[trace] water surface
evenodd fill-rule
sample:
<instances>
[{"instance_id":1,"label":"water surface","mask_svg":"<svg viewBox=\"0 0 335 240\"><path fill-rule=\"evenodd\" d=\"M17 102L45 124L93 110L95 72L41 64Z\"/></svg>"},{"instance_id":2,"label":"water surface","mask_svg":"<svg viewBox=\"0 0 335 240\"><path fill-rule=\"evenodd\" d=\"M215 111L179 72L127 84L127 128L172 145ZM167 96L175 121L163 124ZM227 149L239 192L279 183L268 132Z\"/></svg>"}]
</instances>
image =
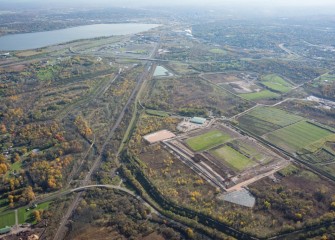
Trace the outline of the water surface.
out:
<instances>
[{"instance_id":1,"label":"water surface","mask_svg":"<svg viewBox=\"0 0 335 240\"><path fill-rule=\"evenodd\" d=\"M121 35L134 34L145 31L160 25L155 24L146 24L128 23L123 24L100 24L88 25L57 30L41 32L32 33L18 34L8 35L0 37L0 50L8 51L13 50L25 50L45 47L48 46L83 39L88 39L100 37L105 37L115 35Z\"/></svg>"}]
</instances>

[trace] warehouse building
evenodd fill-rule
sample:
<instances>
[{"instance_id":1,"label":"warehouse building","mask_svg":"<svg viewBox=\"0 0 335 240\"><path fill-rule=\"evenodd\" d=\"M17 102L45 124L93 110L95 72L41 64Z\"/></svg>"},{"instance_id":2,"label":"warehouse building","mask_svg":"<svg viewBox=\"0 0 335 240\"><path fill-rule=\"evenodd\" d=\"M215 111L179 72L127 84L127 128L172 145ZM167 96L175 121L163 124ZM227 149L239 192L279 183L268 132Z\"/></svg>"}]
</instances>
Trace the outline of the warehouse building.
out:
<instances>
[{"instance_id":1,"label":"warehouse building","mask_svg":"<svg viewBox=\"0 0 335 240\"><path fill-rule=\"evenodd\" d=\"M202 125L203 124L207 121L206 120L205 118L197 117L193 117L190 121L191 123L200 124Z\"/></svg>"}]
</instances>

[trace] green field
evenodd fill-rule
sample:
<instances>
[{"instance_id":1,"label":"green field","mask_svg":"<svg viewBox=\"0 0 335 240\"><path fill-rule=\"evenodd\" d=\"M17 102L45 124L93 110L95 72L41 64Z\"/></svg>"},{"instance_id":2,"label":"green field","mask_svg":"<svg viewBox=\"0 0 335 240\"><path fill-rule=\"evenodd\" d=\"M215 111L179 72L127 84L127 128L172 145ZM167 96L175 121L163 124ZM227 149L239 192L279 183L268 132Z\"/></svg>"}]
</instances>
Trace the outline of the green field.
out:
<instances>
[{"instance_id":1,"label":"green field","mask_svg":"<svg viewBox=\"0 0 335 240\"><path fill-rule=\"evenodd\" d=\"M240 127L260 136L264 134L268 133L297 122L303 120L303 118L299 116L291 114L282 110L274 108L268 107L259 107L242 116L238 119Z\"/></svg>"},{"instance_id":2,"label":"green field","mask_svg":"<svg viewBox=\"0 0 335 240\"><path fill-rule=\"evenodd\" d=\"M204 134L194 137L191 138L186 140L187 145L193 150L196 151L201 151L206 150L223 143L230 139L230 135L229 135L218 130L214 130Z\"/></svg>"},{"instance_id":3,"label":"green field","mask_svg":"<svg viewBox=\"0 0 335 240\"><path fill-rule=\"evenodd\" d=\"M48 209L51 202L49 201L50 202L45 202L38 205L35 209L31 209L28 211L26 211L26 208L28 207L23 207L18 209L18 220L19 224L22 224L27 222L32 223L34 223L33 215L33 211L35 210L39 210L43 209L44 210Z\"/></svg>"},{"instance_id":4,"label":"green field","mask_svg":"<svg viewBox=\"0 0 335 240\"><path fill-rule=\"evenodd\" d=\"M147 109L149 110L144 111L149 115L150 115L162 117L168 117L169 115L168 113L163 111L153 110Z\"/></svg>"},{"instance_id":5,"label":"green field","mask_svg":"<svg viewBox=\"0 0 335 240\"><path fill-rule=\"evenodd\" d=\"M242 154L232 148L228 146L224 146L224 147L216 149L212 151L211 151L213 155L225 161L229 166L238 171L242 171L247 168L252 166L254 163L252 160L246 157Z\"/></svg>"},{"instance_id":6,"label":"green field","mask_svg":"<svg viewBox=\"0 0 335 240\"><path fill-rule=\"evenodd\" d=\"M280 77L274 74L270 74L262 78L262 84L271 90L278 92L283 93L289 92L292 88L293 87L292 84L289 83Z\"/></svg>"},{"instance_id":7,"label":"green field","mask_svg":"<svg viewBox=\"0 0 335 240\"><path fill-rule=\"evenodd\" d=\"M335 151L330 145L330 143L335 143L335 134L333 134L332 134L313 143L304 148L304 149L310 153L314 153L323 148L323 149L327 151L331 154L335 155ZM332 132L334 133L334 131L330 131Z\"/></svg>"},{"instance_id":8,"label":"green field","mask_svg":"<svg viewBox=\"0 0 335 240\"><path fill-rule=\"evenodd\" d=\"M211 49L210 52L214 54L225 54L226 52L227 51L217 48L213 48L215 49Z\"/></svg>"},{"instance_id":9,"label":"green field","mask_svg":"<svg viewBox=\"0 0 335 240\"><path fill-rule=\"evenodd\" d=\"M5 197L1 199L0 200L0 214L8 210L8 204L9 206L8 200L9 199Z\"/></svg>"},{"instance_id":10,"label":"green field","mask_svg":"<svg viewBox=\"0 0 335 240\"><path fill-rule=\"evenodd\" d=\"M11 172L16 171L14 172L19 172L22 168L22 161L17 161L19 162L13 163L10 167L10 171L7 172L5 176L8 177L10 173Z\"/></svg>"},{"instance_id":11,"label":"green field","mask_svg":"<svg viewBox=\"0 0 335 240\"><path fill-rule=\"evenodd\" d=\"M262 164L268 163L271 159L271 157L269 157L264 154L254 147L240 140L235 140L226 145L228 145L234 149L238 149L239 152L246 156L254 161L258 161L262 162Z\"/></svg>"},{"instance_id":12,"label":"green field","mask_svg":"<svg viewBox=\"0 0 335 240\"><path fill-rule=\"evenodd\" d=\"M39 70L36 74L38 79L41 81L49 81L53 79L58 70L58 67L52 67L50 66L44 69Z\"/></svg>"},{"instance_id":13,"label":"green field","mask_svg":"<svg viewBox=\"0 0 335 240\"><path fill-rule=\"evenodd\" d=\"M325 82L330 82L335 81L335 75L331 75L328 74L321 76L320 81Z\"/></svg>"},{"instance_id":14,"label":"green field","mask_svg":"<svg viewBox=\"0 0 335 240\"><path fill-rule=\"evenodd\" d=\"M280 128L280 126L271 123L255 117L251 116L247 114L238 118L239 125L241 128L246 130L256 135L261 136L264 134L271 132Z\"/></svg>"},{"instance_id":15,"label":"green field","mask_svg":"<svg viewBox=\"0 0 335 240\"><path fill-rule=\"evenodd\" d=\"M279 173L277 174L281 174L280 175L285 177L295 174L299 172L299 168L292 164L289 165L281 170L277 172Z\"/></svg>"},{"instance_id":16,"label":"green field","mask_svg":"<svg viewBox=\"0 0 335 240\"><path fill-rule=\"evenodd\" d=\"M262 90L264 91L250 93L240 94L238 95L245 99L250 100L268 99L279 97L280 95L276 93L272 92L268 90Z\"/></svg>"},{"instance_id":17,"label":"green field","mask_svg":"<svg viewBox=\"0 0 335 240\"><path fill-rule=\"evenodd\" d=\"M302 121L280 129L266 135L265 134L265 138L272 143L283 148L288 151L297 151L310 145L320 140L333 134L333 133L329 131L309 123L305 121Z\"/></svg>"},{"instance_id":18,"label":"green field","mask_svg":"<svg viewBox=\"0 0 335 240\"><path fill-rule=\"evenodd\" d=\"M11 211L11 212L4 214L0 215L0 228L3 228L7 226L11 226L15 225L15 215L14 211Z\"/></svg>"},{"instance_id":19,"label":"green field","mask_svg":"<svg viewBox=\"0 0 335 240\"><path fill-rule=\"evenodd\" d=\"M20 161L17 162L12 164L10 168L12 172L13 171L19 172L22 168L22 162Z\"/></svg>"},{"instance_id":20,"label":"green field","mask_svg":"<svg viewBox=\"0 0 335 240\"><path fill-rule=\"evenodd\" d=\"M291 114L285 111L276 108L268 107L260 107L255 109L248 113L248 115L252 116L259 119L278 125L283 127L297 122L303 120L303 118L299 116Z\"/></svg>"}]
</instances>

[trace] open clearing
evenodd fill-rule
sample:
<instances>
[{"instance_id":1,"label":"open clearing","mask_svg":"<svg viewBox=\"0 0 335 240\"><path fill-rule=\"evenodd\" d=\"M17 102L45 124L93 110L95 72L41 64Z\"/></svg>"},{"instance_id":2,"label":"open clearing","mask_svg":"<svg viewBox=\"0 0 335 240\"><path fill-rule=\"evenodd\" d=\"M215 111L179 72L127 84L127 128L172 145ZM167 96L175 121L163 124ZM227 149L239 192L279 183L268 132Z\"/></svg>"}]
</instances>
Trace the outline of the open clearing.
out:
<instances>
[{"instance_id":1,"label":"open clearing","mask_svg":"<svg viewBox=\"0 0 335 240\"><path fill-rule=\"evenodd\" d=\"M144 111L149 115L150 115L162 117L168 117L169 115L167 112L155 110L147 109L149 110Z\"/></svg>"},{"instance_id":2,"label":"open clearing","mask_svg":"<svg viewBox=\"0 0 335 240\"><path fill-rule=\"evenodd\" d=\"M210 52L214 54L226 54L226 51L218 48L213 48L215 49L210 49Z\"/></svg>"},{"instance_id":3,"label":"open clearing","mask_svg":"<svg viewBox=\"0 0 335 240\"><path fill-rule=\"evenodd\" d=\"M259 92L248 93L240 94L239 96L248 100L252 100L267 99L275 98L280 96L279 94L272 92L268 90L264 90Z\"/></svg>"},{"instance_id":4,"label":"open clearing","mask_svg":"<svg viewBox=\"0 0 335 240\"><path fill-rule=\"evenodd\" d=\"M214 130L192 138L186 140L186 142L191 149L195 151L201 151L206 150L223 143L231 138L231 136L218 130Z\"/></svg>"},{"instance_id":5,"label":"open clearing","mask_svg":"<svg viewBox=\"0 0 335 240\"><path fill-rule=\"evenodd\" d=\"M263 78L261 84L267 87L267 88L276 92L284 93L288 92L292 89L293 85L289 83L282 78L274 74L270 74L272 75L268 75Z\"/></svg>"},{"instance_id":6,"label":"open clearing","mask_svg":"<svg viewBox=\"0 0 335 240\"><path fill-rule=\"evenodd\" d=\"M264 137L272 143L281 147L289 151L297 151L319 140L328 136L332 135L333 133L327 130L314 125L305 121L301 121L292 125L282 128L266 135Z\"/></svg>"},{"instance_id":7,"label":"open clearing","mask_svg":"<svg viewBox=\"0 0 335 240\"><path fill-rule=\"evenodd\" d=\"M321 75L320 81L323 82L330 82L335 81L335 75L327 74L322 76Z\"/></svg>"},{"instance_id":8,"label":"open clearing","mask_svg":"<svg viewBox=\"0 0 335 240\"><path fill-rule=\"evenodd\" d=\"M257 92L261 90L260 87L252 82L244 81L237 81L232 83L226 84L221 84L222 88L223 87L229 88L227 89L230 90L230 88L237 94L241 94L252 93Z\"/></svg>"},{"instance_id":9,"label":"open clearing","mask_svg":"<svg viewBox=\"0 0 335 240\"><path fill-rule=\"evenodd\" d=\"M10 168L12 171L19 172L22 168L22 162L20 161L13 163Z\"/></svg>"},{"instance_id":10,"label":"open clearing","mask_svg":"<svg viewBox=\"0 0 335 240\"><path fill-rule=\"evenodd\" d=\"M11 226L15 225L15 215L14 211L1 215L0 216L0 228L3 228L7 226Z\"/></svg>"},{"instance_id":11,"label":"open clearing","mask_svg":"<svg viewBox=\"0 0 335 240\"><path fill-rule=\"evenodd\" d=\"M238 171L242 171L249 167L251 167L254 163L252 160L246 157L242 154L232 148L228 146L224 146L224 147L219 148L212 151L212 154L217 157L225 161L229 166Z\"/></svg>"},{"instance_id":12,"label":"open clearing","mask_svg":"<svg viewBox=\"0 0 335 240\"><path fill-rule=\"evenodd\" d=\"M48 209L51 202L49 201L50 202L45 202L40 204L35 208L28 211L26 211L26 207L19 208L18 211L18 220L19 224L22 224L27 222L31 223L35 223L35 221L33 215L33 211L38 210L46 210Z\"/></svg>"},{"instance_id":13,"label":"open clearing","mask_svg":"<svg viewBox=\"0 0 335 240\"><path fill-rule=\"evenodd\" d=\"M242 81L249 82L254 81L258 78L258 74L250 72L226 72L224 73L207 73L202 75L204 78L216 84L229 83L240 81Z\"/></svg>"}]
</instances>

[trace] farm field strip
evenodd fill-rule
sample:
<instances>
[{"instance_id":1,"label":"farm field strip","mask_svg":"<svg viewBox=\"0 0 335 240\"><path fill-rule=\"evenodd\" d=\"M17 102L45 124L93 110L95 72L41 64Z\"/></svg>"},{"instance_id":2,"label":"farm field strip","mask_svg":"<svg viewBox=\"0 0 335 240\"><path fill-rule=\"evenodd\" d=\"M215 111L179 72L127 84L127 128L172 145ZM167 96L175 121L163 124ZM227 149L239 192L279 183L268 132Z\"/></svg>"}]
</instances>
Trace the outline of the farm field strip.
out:
<instances>
[{"instance_id":1,"label":"farm field strip","mask_svg":"<svg viewBox=\"0 0 335 240\"><path fill-rule=\"evenodd\" d=\"M223 143L227 141L231 138L231 136L218 130L214 130L204 134L194 137L191 138L186 140L187 145L193 150L196 151L201 151L209 149L215 146Z\"/></svg>"},{"instance_id":2,"label":"farm field strip","mask_svg":"<svg viewBox=\"0 0 335 240\"><path fill-rule=\"evenodd\" d=\"M245 99L250 100L268 99L273 98L279 97L280 95L276 93L272 92L268 90L262 90L262 91L250 93L247 93L239 94L239 96Z\"/></svg>"},{"instance_id":3,"label":"farm field strip","mask_svg":"<svg viewBox=\"0 0 335 240\"><path fill-rule=\"evenodd\" d=\"M329 136L333 134L333 133L329 131L316 126L305 121L301 121L292 125L279 129L275 131L264 136L267 139L272 143L280 146L288 150L292 150L296 151L305 147L321 139Z\"/></svg>"},{"instance_id":4,"label":"farm field strip","mask_svg":"<svg viewBox=\"0 0 335 240\"><path fill-rule=\"evenodd\" d=\"M271 107L258 107L250 111L244 115L240 116L238 119L241 128L245 129L255 134L260 136L279 129L286 126L293 124L300 121L305 118L295 115L291 114L285 111Z\"/></svg>"},{"instance_id":5,"label":"farm field strip","mask_svg":"<svg viewBox=\"0 0 335 240\"><path fill-rule=\"evenodd\" d=\"M300 121L304 119L303 118L299 116L291 114L285 111L279 109L268 107L261 107L255 109L247 114L254 117L271 123L279 126L284 127L289 125Z\"/></svg>"},{"instance_id":6,"label":"farm field strip","mask_svg":"<svg viewBox=\"0 0 335 240\"><path fill-rule=\"evenodd\" d=\"M246 114L246 115L239 117L238 122L239 120L239 125L240 127L249 131L255 134L260 136L267 133L271 132L280 128L280 126L278 125L273 124L264 120Z\"/></svg>"}]
</instances>

